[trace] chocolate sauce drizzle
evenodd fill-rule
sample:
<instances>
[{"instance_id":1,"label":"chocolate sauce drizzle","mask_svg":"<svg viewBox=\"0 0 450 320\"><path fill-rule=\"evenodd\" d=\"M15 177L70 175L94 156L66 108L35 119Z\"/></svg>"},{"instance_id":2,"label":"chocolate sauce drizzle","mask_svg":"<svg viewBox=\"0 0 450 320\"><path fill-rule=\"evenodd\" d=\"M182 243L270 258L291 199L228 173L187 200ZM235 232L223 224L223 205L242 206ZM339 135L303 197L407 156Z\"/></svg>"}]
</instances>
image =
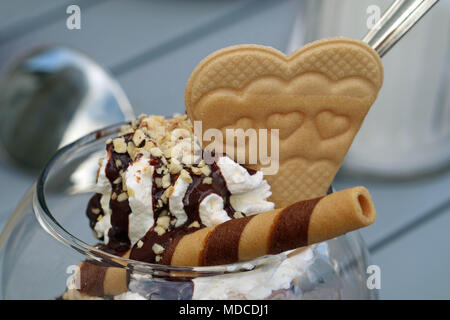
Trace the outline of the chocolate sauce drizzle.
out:
<instances>
[{"instance_id":1,"label":"chocolate sauce drizzle","mask_svg":"<svg viewBox=\"0 0 450 320\"><path fill-rule=\"evenodd\" d=\"M103 194L97 193L93 196L92 196L88 203L87 209L86 210L86 214L89 220L89 224L92 229L94 229L96 223L99 216L104 216L104 212L100 202L102 195ZM94 211L97 211L98 209L98 213L94 213Z\"/></svg>"},{"instance_id":2,"label":"chocolate sauce drizzle","mask_svg":"<svg viewBox=\"0 0 450 320\"><path fill-rule=\"evenodd\" d=\"M213 193L217 194L224 199L224 209L231 218L235 211L229 202L230 194L219 168L216 163L210 164L212 184L206 184L202 182L206 176L204 174L196 175L189 169L187 169L193 181L189 186L183 199L184 209L187 216L187 220L182 226L175 228L171 227L167 232L160 236L151 228L141 240L144 244L139 248L136 244L131 251L130 258L140 261L163 264L170 264L171 258L176 244L182 236L197 231L199 228L189 227L195 221L199 222L201 228L206 226L201 223L199 212L199 204L204 198ZM155 254L152 248L155 243L161 245L165 250L161 260L157 263ZM162 193L154 183L153 198L153 205L159 198ZM156 221L162 211L157 211L154 205L154 215ZM164 210L169 210L168 206L164 206ZM174 181L179 177L174 176Z\"/></svg>"},{"instance_id":3,"label":"chocolate sauce drizzle","mask_svg":"<svg viewBox=\"0 0 450 320\"><path fill-rule=\"evenodd\" d=\"M199 229L200 228L190 226L193 222L198 222L201 228L206 227L202 222L199 215L199 205L208 195L215 193L224 200L224 209L231 219L235 212L230 203L230 193L220 169L215 162L209 165L211 182L210 184L204 182L205 174L197 175L189 168L183 168L189 172L192 179L183 199L184 210L187 216L187 220L183 225L176 228L171 224L165 234L159 235L155 230L157 219L162 215L168 215L173 218L167 201L162 205L157 202L162 200L162 196L166 190L155 183L152 184L152 204L155 223L140 241L132 247L128 235L130 207L128 199L119 202L117 198L110 200L109 207L111 211L111 228L108 233L109 240L108 244L100 244L99 248L104 251L121 257L130 248L130 259L145 262L169 265L178 242L182 237ZM124 192L122 182L118 183L121 173L125 172L133 160L128 153L118 153L114 151L113 143L108 143L106 147L108 158L105 170L105 174L111 185L112 193L119 195ZM174 282L169 278L157 283L151 283L149 288L145 288L145 294L155 298L167 297L178 298L187 299L192 298L193 288L193 281L178 279ZM102 194L98 193L93 195L88 204L86 212L91 228L94 229L99 217L105 215L100 202ZM153 176L153 181L158 178L162 178L163 174L162 170L158 170L162 165L162 159L152 156L148 163L154 167ZM156 261L157 256L153 250L153 245L156 243L163 247L164 251L159 261ZM133 133L123 135L126 143L132 140ZM180 175L171 175L171 184L173 185ZM256 174L255 170L247 169L250 175ZM130 281L130 270L127 274L127 282ZM135 160L142 156L138 154ZM218 154L213 159L218 160ZM95 291L101 291L99 286Z\"/></svg>"},{"instance_id":4,"label":"chocolate sauce drizzle","mask_svg":"<svg viewBox=\"0 0 450 320\"><path fill-rule=\"evenodd\" d=\"M120 255L130 248L130 241L128 237L128 216L131 212L128 200L120 201L117 199L110 199L109 206L111 210L111 227L108 233L109 240L107 251L116 255ZM121 182L114 184L120 176L121 178L121 172L126 171L132 160L128 153L118 153L114 151L113 142L106 144L107 158L107 163L105 169L105 174L111 185L112 193L119 195L124 191ZM89 202L86 213L90 221L91 228L94 228L99 215L104 215L100 202L101 194L95 194ZM131 133L123 136L126 143L132 140L133 134ZM93 214L91 210L96 208L102 211L97 215Z\"/></svg>"},{"instance_id":5,"label":"chocolate sauce drizzle","mask_svg":"<svg viewBox=\"0 0 450 320\"><path fill-rule=\"evenodd\" d=\"M157 204L166 189L158 187L156 183L152 183L152 201L155 223L148 231L142 239L140 245L135 244L131 249L130 258L136 260L151 263L170 264L171 258L177 243L181 237L198 230L198 228L190 226L193 222L198 222L202 228L206 226L202 224L199 214L199 205L204 198L213 193L221 197L224 201L224 209L231 219L235 212L229 201L231 196L224 179L216 162L209 165L211 172L209 176L212 180L211 184L204 183L205 174L195 175L190 168L185 168L189 173L192 179L183 199L184 209L188 219L183 225L176 228L171 224L165 234L159 235L155 230L157 218L168 213L171 217L168 201L161 206ZM131 244L128 235L128 220L131 210L128 200L121 201L110 199L109 206L112 212L111 219L111 228L108 233L109 243L102 248L107 252L120 255L130 248ZM108 160L105 171L106 176L111 183L112 191L118 195L123 192L122 183L113 183L121 176L121 172L125 172L132 161L131 157L126 153L119 154L114 151L113 142L107 145ZM104 214L100 202L101 194L96 194L90 199L86 213L89 219L91 228L95 227L98 216ZM148 163L155 168L153 175L153 182L157 178L162 178L163 174L159 169L162 165L161 159L152 156ZM165 249L160 260L156 261L157 256L153 250L153 246L156 242ZM133 133L123 135L126 143L132 140ZM171 175L172 186L179 175ZM96 208L101 212L97 215L91 211ZM247 169L250 174L255 174L254 170ZM216 161L219 156L214 156Z\"/></svg>"}]
</instances>

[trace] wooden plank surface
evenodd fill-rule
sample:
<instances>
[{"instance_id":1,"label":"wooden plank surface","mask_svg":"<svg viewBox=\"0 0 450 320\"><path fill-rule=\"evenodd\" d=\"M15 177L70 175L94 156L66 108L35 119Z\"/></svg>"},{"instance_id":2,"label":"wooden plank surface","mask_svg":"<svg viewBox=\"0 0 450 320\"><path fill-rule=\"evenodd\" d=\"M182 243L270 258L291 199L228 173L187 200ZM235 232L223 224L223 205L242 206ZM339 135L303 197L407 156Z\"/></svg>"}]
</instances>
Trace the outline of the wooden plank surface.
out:
<instances>
[{"instance_id":1,"label":"wooden plank surface","mask_svg":"<svg viewBox=\"0 0 450 320\"><path fill-rule=\"evenodd\" d=\"M213 34L205 37L197 38L174 50L155 57L150 52L147 62L127 72L123 72L118 78L128 96L137 114L144 113L171 115L177 112L184 113L184 93L186 82L190 74L201 59L216 50L226 46L244 43L255 43L273 46L284 52L295 16L296 3L292 1L282 1L279 5L265 10L247 12L246 18L224 27ZM280 23L280 19L285 20Z\"/></svg>"},{"instance_id":2,"label":"wooden plank surface","mask_svg":"<svg viewBox=\"0 0 450 320\"><path fill-rule=\"evenodd\" d=\"M450 257L449 253L450 235L449 229L450 223L450 207L444 213L433 219L422 224L413 232L405 235L379 251L372 255L372 262L380 266L381 272L381 283L380 298L385 299L450 299L450 277L448 273L450 269Z\"/></svg>"},{"instance_id":3,"label":"wooden plank surface","mask_svg":"<svg viewBox=\"0 0 450 320\"><path fill-rule=\"evenodd\" d=\"M10 40L0 46L0 71L14 58L32 48L38 46L57 43L71 46L85 52L106 67L111 68L133 57L143 51L158 47L169 39L178 37L189 31L211 22L228 13L234 13L239 14L239 8L251 4L257 6L267 4L268 0L262 0L259 5L253 0L208 1L180 0L167 1L163 0L145 1L133 0L125 1L101 1L96 5L80 4L81 12L81 30L67 30L66 25L67 15L64 8L60 8L60 16L49 22L21 36ZM272 5L274 1L269 1Z\"/></svg>"},{"instance_id":4,"label":"wooden plank surface","mask_svg":"<svg viewBox=\"0 0 450 320\"><path fill-rule=\"evenodd\" d=\"M399 228L418 218L444 203L450 200L450 171L448 170L431 176L413 180L390 182L382 181L378 181L368 178L338 175L333 184L337 190L359 185L365 185L370 191L376 206L377 214L377 220L373 225L363 230L362 233L369 246L375 245L394 232Z\"/></svg>"},{"instance_id":5,"label":"wooden plank surface","mask_svg":"<svg viewBox=\"0 0 450 320\"><path fill-rule=\"evenodd\" d=\"M299 2L292 0L275 1L269 0L232 0L228 1L166 0L143 1L135 0L124 1L116 0L78 1L82 11L82 29L78 31L68 31L65 26L66 13L64 9L69 1L43 0L36 2L17 0L0 3L0 73L13 58L34 46L51 43L68 44L86 52L114 72L127 93L137 113L143 112L168 115L184 111L183 99L185 82L198 61L211 52L224 46L240 43L254 43L267 44L284 51L289 39L290 30L298 9ZM382 272L381 298L450 298L448 270L450 266L450 258L448 254L450 210L444 206L450 199L450 170L413 180L390 182L339 174L334 183L337 190L357 185L365 185L370 189L376 205L378 216L377 223L361 232L367 243L373 250L373 262L380 265ZM35 178L13 167L0 156L0 202L4 204L0 210L0 227ZM29 27L41 22L43 17L48 17L47 21L34 28ZM24 30L10 31L19 25L27 26ZM16 32L17 37L7 36Z\"/></svg>"}]
</instances>

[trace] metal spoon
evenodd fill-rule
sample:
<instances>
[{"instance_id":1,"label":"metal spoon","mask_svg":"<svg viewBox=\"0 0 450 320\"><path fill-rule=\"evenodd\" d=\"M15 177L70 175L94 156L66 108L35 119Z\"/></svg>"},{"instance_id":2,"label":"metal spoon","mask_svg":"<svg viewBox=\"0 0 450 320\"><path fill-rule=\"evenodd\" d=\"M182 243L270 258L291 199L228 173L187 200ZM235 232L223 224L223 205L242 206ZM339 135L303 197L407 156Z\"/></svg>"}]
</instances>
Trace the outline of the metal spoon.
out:
<instances>
[{"instance_id":1,"label":"metal spoon","mask_svg":"<svg viewBox=\"0 0 450 320\"><path fill-rule=\"evenodd\" d=\"M429 11L439 0L396 0L370 30L362 40L368 44L382 57ZM291 53L304 44L304 36L306 31L302 30L305 21L315 12L321 9L322 2L318 1L300 2L300 9L294 23L288 44L286 50L287 53Z\"/></svg>"},{"instance_id":2,"label":"metal spoon","mask_svg":"<svg viewBox=\"0 0 450 320\"><path fill-rule=\"evenodd\" d=\"M52 46L37 49L23 57L10 68L0 86L0 139L7 154L13 163L31 171L40 169L53 154L59 148L90 132L112 124L134 119L134 114L132 108L125 94L117 82L98 64L90 58L78 51L62 46Z\"/></svg>"},{"instance_id":3,"label":"metal spoon","mask_svg":"<svg viewBox=\"0 0 450 320\"><path fill-rule=\"evenodd\" d=\"M382 57L434 6L439 0L396 0L380 19L362 40L367 43Z\"/></svg>"}]
</instances>

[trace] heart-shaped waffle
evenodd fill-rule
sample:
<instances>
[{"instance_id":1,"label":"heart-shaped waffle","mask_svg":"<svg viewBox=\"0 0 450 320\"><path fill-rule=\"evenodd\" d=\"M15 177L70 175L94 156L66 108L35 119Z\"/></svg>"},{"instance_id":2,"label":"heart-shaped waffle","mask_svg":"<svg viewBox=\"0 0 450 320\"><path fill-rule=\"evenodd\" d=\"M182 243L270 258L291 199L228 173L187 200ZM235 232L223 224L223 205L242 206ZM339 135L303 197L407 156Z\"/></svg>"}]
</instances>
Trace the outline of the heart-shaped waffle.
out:
<instances>
[{"instance_id":1,"label":"heart-shaped waffle","mask_svg":"<svg viewBox=\"0 0 450 320\"><path fill-rule=\"evenodd\" d=\"M222 49L208 56L196 67L187 84L185 95L185 103L188 116L194 121L201 120L203 132L213 127L223 131L227 128L279 129L279 171L275 174L266 176L272 191L271 199L279 209L297 201L322 196L326 193L369 109L375 100L383 82L383 70L381 60L375 51L360 41L343 38L333 38L313 42L287 56L273 48L256 45L238 45ZM256 167L261 168L260 162Z\"/></svg>"}]
</instances>

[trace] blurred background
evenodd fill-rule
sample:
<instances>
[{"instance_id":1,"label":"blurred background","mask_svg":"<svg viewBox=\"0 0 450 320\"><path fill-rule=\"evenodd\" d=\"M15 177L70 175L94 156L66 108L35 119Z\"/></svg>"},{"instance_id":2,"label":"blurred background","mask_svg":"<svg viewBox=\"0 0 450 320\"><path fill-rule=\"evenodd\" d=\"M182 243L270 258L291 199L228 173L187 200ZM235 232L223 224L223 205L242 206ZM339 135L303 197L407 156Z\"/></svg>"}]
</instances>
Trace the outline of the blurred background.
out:
<instances>
[{"instance_id":1,"label":"blurred background","mask_svg":"<svg viewBox=\"0 0 450 320\"><path fill-rule=\"evenodd\" d=\"M47 0L32 1L0 1L0 203L0 230L43 166L57 148L90 131L131 117L143 113L170 115L184 112L184 88L189 75L200 60L213 51L228 45L250 43L269 45L287 53L310 41L329 36L347 36L361 39L367 32L372 23L393 1L385 0L133 0L126 1L102 0L77 1ZM450 117L450 0L441 0L432 11L383 58L385 73L384 87L366 119L334 183L336 190L362 184L371 190L378 213L377 223L361 232L372 255L372 263L381 267L381 299L450 299Z\"/></svg>"}]
</instances>

